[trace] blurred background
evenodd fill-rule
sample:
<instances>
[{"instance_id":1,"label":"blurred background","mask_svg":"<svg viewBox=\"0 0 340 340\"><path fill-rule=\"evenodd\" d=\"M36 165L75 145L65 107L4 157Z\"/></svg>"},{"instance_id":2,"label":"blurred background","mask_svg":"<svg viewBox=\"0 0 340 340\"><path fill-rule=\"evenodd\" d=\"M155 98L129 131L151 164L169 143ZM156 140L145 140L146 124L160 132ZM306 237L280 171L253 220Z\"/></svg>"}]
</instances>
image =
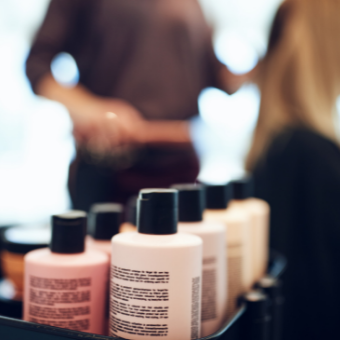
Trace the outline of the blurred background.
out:
<instances>
[{"instance_id":1,"label":"blurred background","mask_svg":"<svg viewBox=\"0 0 340 340\"><path fill-rule=\"evenodd\" d=\"M72 127L67 111L62 105L34 95L29 85L24 72L24 64L32 39L44 16L49 0L0 0L0 179L0 225L47 220L51 214L66 210L70 205L67 187L68 166L75 154L74 143L71 133ZM258 112L260 95L256 85L245 85L237 92L230 96L214 88L205 89L201 94L199 100L200 115L192 121L191 128L192 136L201 161L200 180L213 183L222 183L243 173L243 161L248 149ZM214 45L217 56L235 73L243 73L249 71L265 53L268 31L275 12L281 1L277 0L200 0L205 15L214 32ZM60 81L71 85L76 83L78 78L77 67L72 57L66 54L60 54L51 65L53 75Z\"/></svg>"}]
</instances>

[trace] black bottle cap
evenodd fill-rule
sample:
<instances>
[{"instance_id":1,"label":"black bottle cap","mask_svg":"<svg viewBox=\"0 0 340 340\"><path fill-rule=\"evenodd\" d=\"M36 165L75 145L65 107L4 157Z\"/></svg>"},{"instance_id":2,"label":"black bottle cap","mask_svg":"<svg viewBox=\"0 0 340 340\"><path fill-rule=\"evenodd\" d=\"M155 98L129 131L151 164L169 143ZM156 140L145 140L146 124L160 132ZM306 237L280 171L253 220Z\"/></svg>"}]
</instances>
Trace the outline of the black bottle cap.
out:
<instances>
[{"instance_id":1,"label":"black bottle cap","mask_svg":"<svg viewBox=\"0 0 340 340\"><path fill-rule=\"evenodd\" d=\"M230 182L232 187L232 195L233 199L240 200L246 199L252 197L253 197L253 192L254 190L252 177L248 176L240 179L234 180Z\"/></svg>"},{"instance_id":2,"label":"black bottle cap","mask_svg":"<svg viewBox=\"0 0 340 340\"><path fill-rule=\"evenodd\" d=\"M227 205L231 198L231 190L230 185L226 184L222 185L205 185L206 197L206 208L209 209L226 209Z\"/></svg>"},{"instance_id":3,"label":"black bottle cap","mask_svg":"<svg viewBox=\"0 0 340 340\"><path fill-rule=\"evenodd\" d=\"M123 205L116 203L99 203L91 206L89 217L89 232L91 236L95 239L100 240L111 240L111 238L119 232L119 228L122 222Z\"/></svg>"},{"instance_id":4,"label":"black bottle cap","mask_svg":"<svg viewBox=\"0 0 340 340\"><path fill-rule=\"evenodd\" d=\"M137 225L137 202L138 196L136 195L131 197L130 197L126 205L126 221L130 223L135 226Z\"/></svg>"},{"instance_id":5,"label":"black bottle cap","mask_svg":"<svg viewBox=\"0 0 340 340\"><path fill-rule=\"evenodd\" d=\"M85 235L84 230L86 230L87 218L86 212L77 210L72 210L63 214L55 215L52 216L52 236L50 246L51 251L55 253L71 254L84 252L85 246Z\"/></svg>"},{"instance_id":6,"label":"black bottle cap","mask_svg":"<svg viewBox=\"0 0 340 340\"><path fill-rule=\"evenodd\" d=\"M40 227L33 225L31 226L21 226L8 228L2 235L2 245L3 249L13 253L20 254L25 254L33 250L41 248L48 247L51 239L51 233L50 229L43 225Z\"/></svg>"},{"instance_id":7,"label":"black bottle cap","mask_svg":"<svg viewBox=\"0 0 340 340\"><path fill-rule=\"evenodd\" d=\"M195 222L202 221L202 217L205 206L205 196L204 189L202 185L192 184L177 184L170 187L177 190L178 190L179 217L178 220L181 222Z\"/></svg>"},{"instance_id":8,"label":"black bottle cap","mask_svg":"<svg viewBox=\"0 0 340 340\"><path fill-rule=\"evenodd\" d=\"M178 191L174 189L142 189L139 193L137 208L137 222L138 232L146 234L163 235L170 234L174 234L177 232L178 210Z\"/></svg>"}]
</instances>

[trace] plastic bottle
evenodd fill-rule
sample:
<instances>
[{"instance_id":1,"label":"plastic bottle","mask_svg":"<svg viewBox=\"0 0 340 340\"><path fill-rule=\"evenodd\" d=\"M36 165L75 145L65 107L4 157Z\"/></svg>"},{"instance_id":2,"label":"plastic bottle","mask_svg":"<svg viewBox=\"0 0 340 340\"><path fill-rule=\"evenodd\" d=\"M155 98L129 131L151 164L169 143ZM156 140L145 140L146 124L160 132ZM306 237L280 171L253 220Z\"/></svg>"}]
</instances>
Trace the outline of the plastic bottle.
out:
<instances>
[{"instance_id":1,"label":"plastic bottle","mask_svg":"<svg viewBox=\"0 0 340 340\"><path fill-rule=\"evenodd\" d=\"M253 270L252 279L252 284L254 284L266 274L268 260L269 240L269 219L270 209L268 203L263 200L253 197L253 183L251 177L246 177L231 182L233 193L233 198L230 203L230 207L237 207L243 210L250 215L251 221L251 230L250 228L252 242L251 246L252 257L253 261L252 266Z\"/></svg>"},{"instance_id":2,"label":"plastic bottle","mask_svg":"<svg viewBox=\"0 0 340 340\"><path fill-rule=\"evenodd\" d=\"M200 338L201 275L202 271L202 242L200 238L193 235L177 233L178 192L173 189L144 189L140 191L138 202L138 233L121 233L113 237L112 242L110 320L110 335L138 340L142 339L149 340L163 336L170 340L186 340Z\"/></svg>"},{"instance_id":3,"label":"plastic bottle","mask_svg":"<svg viewBox=\"0 0 340 340\"><path fill-rule=\"evenodd\" d=\"M203 213L205 206L205 194L202 186L193 184L180 184L171 186L179 191L179 218L178 231L192 234L198 236L202 239L203 243L202 285L201 336L204 337L210 335L218 330L226 315L227 300L226 253L225 241L226 239L226 228L222 223L214 222L203 222Z\"/></svg>"},{"instance_id":4,"label":"plastic bottle","mask_svg":"<svg viewBox=\"0 0 340 340\"><path fill-rule=\"evenodd\" d=\"M91 234L87 236L86 243L88 247L99 250L104 251L111 258L111 251L112 247L111 242L112 237L118 233L122 221L123 207L121 204L115 203L99 203L91 206L89 217L89 232Z\"/></svg>"},{"instance_id":5,"label":"plastic bottle","mask_svg":"<svg viewBox=\"0 0 340 340\"><path fill-rule=\"evenodd\" d=\"M227 250L227 269L228 291L227 316L229 319L236 310L238 297L243 294L251 288L252 284L251 252L250 217L243 209L226 207L231 199L231 189L230 185L216 185L214 186L206 186L207 209L204 213L204 220L207 221L223 222L227 230L226 244Z\"/></svg>"},{"instance_id":6,"label":"plastic bottle","mask_svg":"<svg viewBox=\"0 0 340 340\"><path fill-rule=\"evenodd\" d=\"M133 232L137 231L137 226L136 228L137 222L137 196L132 196L128 201L126 207L126 221L121 225L120 230L121 233L128 232Z\"/></svg>"},{"instance_id":7,"label":"plastic bottle","mask_svg":"<svg viewBox=\"0 0 340 340\"><path fill-rule=\"evenodd\" d=\"M95 250L85 250L85 241L86 213L81 211L72 211L52 217L52 235L50 248L43 248L29 252L25 257L24 312L24 320L59 327L86 332L102 334L104 330L107 281L108 276L109 260L105 253Z\"/></svg>"}]
</instances>

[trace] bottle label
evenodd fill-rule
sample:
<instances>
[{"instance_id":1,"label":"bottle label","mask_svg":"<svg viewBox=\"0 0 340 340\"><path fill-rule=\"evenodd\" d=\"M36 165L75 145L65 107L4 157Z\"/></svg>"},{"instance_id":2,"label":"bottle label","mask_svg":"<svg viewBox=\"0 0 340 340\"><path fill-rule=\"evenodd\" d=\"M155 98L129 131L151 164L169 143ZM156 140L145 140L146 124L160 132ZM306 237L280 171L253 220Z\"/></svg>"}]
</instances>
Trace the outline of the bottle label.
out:
<instances>
[{"instance_id":1,"label":"bottle label","mask_svg":"<svg viewBox=\"0 0 340 340\"><path fill-rule=\"evenodd\" d=\"M243 264L242 251L242 243L236 243L234 244L228 244L227 268L228 272L228 290L227 313L228 318L232 316L236 309L238 297L243 293L242 268Z\"/></svg>"},{"instance_id":2,"label":"bottle label","mask_svg":"<svg viewBox=\"0 0 340 340\"><path fill-rule=\"evenodd\" d=\"M118 331L131 335L135 335L159 337L167 336L168 332L168 325L167 320L169 316L169 291L168 286L170 278L169 272L164 271L160 272L156 271L143 271L127 269L119 267L113 265L111 272L111 284L110 325L111 335L118 335ZM134 283L138 283L138 286L142 286L143 288L136 287Z\"/></svg>"},{"instance_id":3,"label":"bottle label","mask_svg":"<svg viewBox=\"0 0 340 340\"><path fill-rule=\"evenodd\" d=\"M90 327L90 315L91 311L90 306L91 296L90 292L91 286L91 278L88 277L75 279L62 279L44 278L30 275L29 278L29 296L28 321L64 328L81 331L87 331Z\"/></svg>"},{"instance_id":4,"label":"bottle label","mask_svg":"<svg viewBox=\"0 0 340 340\"><path fill-rule=\"evenodd\" d=\"M201 294L200 287L200 277L197 277L192 279L192 308L191 329L191 339L195 339L199 338L200 332L200 328L199 330L200 324L200 292Z\"/></svg>"},{"instance_id":5,"label":"bottle label","mask_svg":"<svg viewBox=\"0 0 340 340\"><path fill-rule=\"evenodd\" d=\"M203 258L202 286L202 311L201 320L204 321L212 320L217 318L217 295L216 288L217 284L216 261L216 257Z\"/></svg>"}]
</instances>

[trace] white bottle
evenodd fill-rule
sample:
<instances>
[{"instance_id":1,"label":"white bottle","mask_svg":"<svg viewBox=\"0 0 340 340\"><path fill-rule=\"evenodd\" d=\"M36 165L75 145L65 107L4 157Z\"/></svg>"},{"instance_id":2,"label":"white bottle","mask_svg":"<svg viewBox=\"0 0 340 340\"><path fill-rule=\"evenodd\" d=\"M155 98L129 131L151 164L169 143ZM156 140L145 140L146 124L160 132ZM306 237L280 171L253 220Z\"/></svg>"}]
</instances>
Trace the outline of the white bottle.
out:
<instances>
[{"instance_id":1,"label":"white bottle","mask_svg":"<svg viewBox=\"0 0 340 340\"><path fill-rule=\"evenodd\" d=\"M201 328L201 337L207 336L217 331L224 320L227 306L226 253L225 241L226 239L226 229L222 223L214 222L203 222L203 213L205 206L205 194L202 186L194 184L178 184L171 187L179 191L179 218L178 231L188 233L199 236L203 242L202 289Z\"/></svg>"},{"instance_id":2,"label":"white bottle","mask_svg":"<svg viewBox=\"0 0 340 340\"><path fill-rule=\"evenodd\" d=\"M116 203L99 203L91 206L89 217L89 223L88 227L90 235L87 236L86 243L89 248L100 250L106 253L111 260L111 252L112 246L111 241L112 237L118 233L122 223L123 205Z\"/></svg>"},{"instance_id":3,"label":"white bottle","mask_svg":"<svg viewBox=\"0 0 340 340\"><path fill-rule=\"evenodd\" d=\"M24 306L24 320L68 329L101 334L105 333L104 325L105 321L104 315L106 306L106 300L109 260L105 253L95 250L85 250L85 242L86 212L72 211L67 213L53 216L52 225L52 235L50 247L34 250L25 255Z\"/></svg>"},{"instance_id":4,"label":"white bottle","mask_svg":"<svg viewBox=\"0 0 340 340\"><path fill-rule=\"evenodd\" d=\"M249 229L250 229L250 216L243 211L245 210L226 208L232 194L230 185L208 185L206 188L206 198L207 208L203 215L205 221L213 221L223 223L227 229L227 236L225 242L227 249L227 282L228 291L227 314L227 318L230 318L236 310L238 297L251 288L252 284L252 271L251 266L252 262L251 258L250 245L251 241Z\"/></svg>"},{"instance_id":5,"label":"white bottle","mask_svg":"<svg viewBox=\"0 0 340 340\"><path fill-rule=\"evenodd\" d=\"M243 210L250 215L251 221L251 230L250 228L252 242L251 247L253 263L252 264L253 271L252 278L252 283L254 284L264 276L266 272L268 261L269 239L269 220L270 208L268 203L263 200L252 197L253 195L253 183L251 177L246 177L242 179L232 181L231 183L233 191L233 200L228 204L232 207L237 207Z\"/></svg>"},{"instance_id":6,"label":"white bottle","mask_svg":"<svg viewBox=\"0 0 340 340\"><path fill-rule=\"evenodd\" d=\"M177 233L178 192L173 189L145 189L140 191L138 202L138 232L123 233L115 235L112 240L112 257L110 297L110 335L137 340L143 339L148 340L160 337L165 337L170 340L187 340L200 338L200 321L202 254L202 240L197 236Z\"/></svg>"}]
</instances>

